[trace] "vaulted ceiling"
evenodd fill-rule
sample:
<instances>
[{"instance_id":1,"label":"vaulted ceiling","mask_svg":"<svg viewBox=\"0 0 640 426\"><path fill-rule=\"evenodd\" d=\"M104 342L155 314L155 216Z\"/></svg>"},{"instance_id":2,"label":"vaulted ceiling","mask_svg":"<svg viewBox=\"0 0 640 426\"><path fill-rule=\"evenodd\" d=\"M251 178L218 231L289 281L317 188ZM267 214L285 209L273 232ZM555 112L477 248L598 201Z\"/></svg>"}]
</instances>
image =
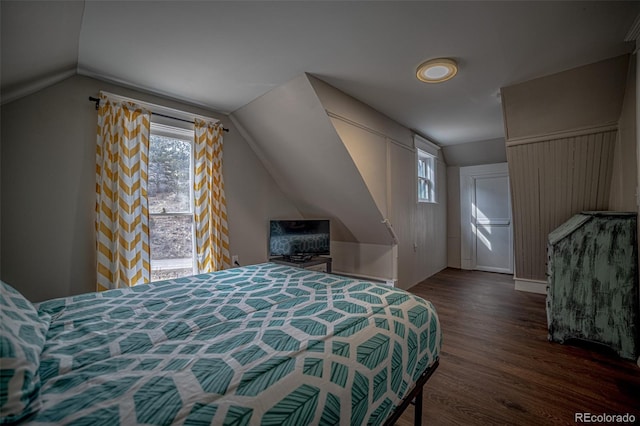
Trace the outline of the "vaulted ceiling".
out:
<instances>
[{"instance_id":1,"label":"vaulted ceiling","mask_svg":"<svg viewBox=\"0 0 640 426\"><path fill-rule=\"evenodd\" d=\"M633 43L623 41L640 9L640 1L467 2L327 1L272 2L231 1L227 2L141 1L1 1L1 87L3 104L76 73L111 81L229 113L303 73L309 73L360 100L406 126L444 146L504 137L499 88L633 51ZM450 57L459 62L459 75L440 85L423 84L414 77L417 64L435 57Z\"/></svg>"}]
</instances>

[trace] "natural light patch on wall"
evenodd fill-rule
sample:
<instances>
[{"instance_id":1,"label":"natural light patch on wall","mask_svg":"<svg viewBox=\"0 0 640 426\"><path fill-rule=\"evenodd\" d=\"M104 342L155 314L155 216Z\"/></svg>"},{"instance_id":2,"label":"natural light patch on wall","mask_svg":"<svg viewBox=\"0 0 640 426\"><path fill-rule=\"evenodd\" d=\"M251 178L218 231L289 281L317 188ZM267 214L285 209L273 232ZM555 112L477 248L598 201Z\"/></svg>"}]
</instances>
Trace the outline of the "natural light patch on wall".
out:
<instances>
[{"instance_id":1,"label":"natural light patch on wall","mask_svg":"<svg viewBox=\"0 0 640 426\"><path fill-rule=\"evenodd\" d=\"M488 221L486 215L479 210L475 204L472 204L472 221L471 225L472 231L476 236L478 241L482 243L487 249L487 250L492 251L492 246L491 242L486 234L491 234L491 228L483 225Z\"/></svg>"}]
</instances>

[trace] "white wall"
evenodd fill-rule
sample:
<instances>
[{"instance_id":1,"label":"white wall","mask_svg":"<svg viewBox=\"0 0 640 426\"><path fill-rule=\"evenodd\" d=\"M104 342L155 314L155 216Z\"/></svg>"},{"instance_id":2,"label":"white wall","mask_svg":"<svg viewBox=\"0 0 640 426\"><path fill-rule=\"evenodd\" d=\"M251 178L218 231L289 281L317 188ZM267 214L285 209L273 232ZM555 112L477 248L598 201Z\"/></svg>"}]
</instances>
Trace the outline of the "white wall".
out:
<instances>
[{"instance_id":1,"label":"white wall","mask_svg":"<svg viewBox=\"0 0 640 426\"><path fill-rule=\"evenodd\" d=\"M456 166L460 167L507 162L505 139L503 138L494 139L444 146L442 148L445 161L448 166Z\"/></svg>"},{"instance_id":2,"label":"white wall","mask_svg":"<svg viewBox=\"0 0 640 426\"><path fill-rule=\"evenodd\" d=\"M417 176L415 154L392 144L391 155L392 160L391 164L392 178L391 184L392 204L392 213L390 217L396 227L400 242L398 246L398 276L400 287L407 288L422 281L447 267L447 229L448 223L447 200L447 189L448 185L446 169L446 165L439 156L436 162L436 178L437 182L436 197L436 203L417 203L417 189L416 184Z\"/></svg>"},{"instance_id":3,"label":"white wall","mask_svg":"<svg viewBox=\"0 0 640 426\"><path fill-rule=\"evenodd\" d=\"M533 280L542 283L546 280L546 244L548 233L581 210L608 210L610 199L611 179L614 172L631 179L636 174L620 169L627 166L621 161L613 162L614 155L627 78L629 55L624 55L507 87L501 89L510 177L512 186L513 219L515 235L515 265L516 279ZM627 156L636 157L634 152L621 152L622 158Z\"/></svg>"},{"instance_id":4,"label":"white wall","mask_svg":"<svg viewBox=\"0 0 640 426\"><path fill-rule=\"evenodd\" d=\"M602 61L502 88L501 90L507 146L520 140L540 136L547 138L562 132L609 125L617 123L620 117L627 75L629 56L623 55Z\"/></svg>"},{"instance_id":5,"label":"white wall","mask_svg":"<svg viewBox=\"0 0 640 426\"><path fill-rule=\"evenodd\" d=\"M2 106L1 211L1 225L2 279L15 287L31 300L36 301L86 292L95 290L95 239L94 235L95 183L95 148L97 112L88 98L103 90L144 101L220 119L230 132L224 134L224 171L231 253L239 255L241 264L264 262L267 258L268 218L286 216L298 217L299 213L282 193L249 146L226 116L177 102L134 91L86 77L75 76L45 89Z\"/></svg>"},{"instance_id":6,"label":"white wall","mask_svg":"<svg viewBox=\"0 0 640 426\"><path fill-rule=\"evenodd\" d=\"M378 209L383 217L388 217L388 205L387 182L388 178L387 169L387 143L386 139L383 135L375 134L357 126L332 117L331 122L335 128L359 171Z\"/></svg>"},{"instance_id":7,"label":"white wall","mask_svg":"<svg viewBox=\"0 0 640 426\"><path fill-rule=\"evenodd\" d=\"M638 174L636 148L637 130L635 117L636 113L636 61L632 59L629 63L629 72L627 76L625 92L619 123L619 129L614 149L613 168L609 204L609 210L622 211L637 211L636 189L637 183L635 178Z\"/></svg>"},{"instance_id":8,"label":"white wall","mask_svg":"<svg viewBox=\"0 0 640 426\"><path fill-rule=\"evenodd\" d=\"M397 281L397 251L390 246L375 244L370 244L353 242L331 241L331 255L333 259L332 270L336 273L365 278L395 282Z\"/></svg>"},{"instance_id":9,"label":"white wall","mask_svg":"<svg viewBox=\"0 0 640 426\"><path fill-rule=\"evenodd\" d=\"M301 75L270 91L232 113L231 117L235 122L282 190L305 218L326 218L331 220L332 239L338 241L353 241L372 244L388 244L390 238L382 222L382 216L364 180L328 118L306 75Z\"/></svg>"},{"instance_id":10,"label":"white wall","mask_svg":"<svg viewBox=\"0 0 640 426\"><path fill-rule=\"evenodd\" d=\"M447 267L462 269L461 256L461 219L460 186L460 167L450 166L447 169L447 210L448 214L447 229Z\"/></svg>"},{"instance_id":11,"label":"white wall","mask_svg":"<svg viewBox=\"0 0 640 426\"><path fill-rule=\"evenodd\" d=\"M314 77L308 77L339 135L366 183L379 209L391 223L398 238L397 248L387 247L384 263L397 255L397 278L399 287L408 288L447 267L447 180L446 165L440 157L437 163L438 194L436 203L417 203L416 160L413 144L413 133L407 128L363 103ZM372 255L369 264L378 265L376 257ZM372 254L379 252L371 249ZM369 268L374 270L376 265Z\"/></svg>"}]
</instances>

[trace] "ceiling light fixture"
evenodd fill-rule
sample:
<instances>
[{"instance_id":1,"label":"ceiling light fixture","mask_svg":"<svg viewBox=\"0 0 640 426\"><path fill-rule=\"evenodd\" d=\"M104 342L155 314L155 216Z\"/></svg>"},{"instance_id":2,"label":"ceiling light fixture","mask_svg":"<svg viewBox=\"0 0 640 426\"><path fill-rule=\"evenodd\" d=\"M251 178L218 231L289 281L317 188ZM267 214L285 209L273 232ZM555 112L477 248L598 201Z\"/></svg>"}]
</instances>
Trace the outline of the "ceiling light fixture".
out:
<instances>
[{"instance_id":1,"label":"ceiling light fixture","mask_svg":"<svg viewBox=\"0 0 640 426\"><path fill-rule=\"evenodd\" d=\"M438 83L446 81L454 77L457 73L457 65L454 60L445 58L434 59L429 60L421 64L417 69L416 75L419 80L428 83Z\"/></svg>"}]
</instances>

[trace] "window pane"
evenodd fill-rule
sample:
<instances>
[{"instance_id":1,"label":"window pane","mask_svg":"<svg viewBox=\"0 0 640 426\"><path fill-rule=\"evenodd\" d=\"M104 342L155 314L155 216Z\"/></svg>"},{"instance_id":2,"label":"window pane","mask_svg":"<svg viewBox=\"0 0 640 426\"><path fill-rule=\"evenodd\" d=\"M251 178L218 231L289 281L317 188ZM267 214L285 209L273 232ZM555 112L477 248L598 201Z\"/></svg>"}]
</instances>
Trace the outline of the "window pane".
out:
<instances>
[{"instance_id":1,"label":"window pane","mask_svg":"<svg viewBox=\"0 0 640 426\"><path fill-rule=\"evenodd\" d=\"M150 139L149 154L148 188L149 202L149 209L151 213L157 213L190 212L190 179L191 157L191 142L152 134Z\"/></svg>"},{"instance_id":2,"label":"window pane","mask_svg":"<svg viewBox=\"0 0 640 426\"><path fill-rule=\"evenodd\" d=\"M166 269L168 270L161 269L151 270L151 281L157 281L178 278L193 275L193 270L190 268L186 269Z\"/></svg>"},{"instance_id":3,"label":"window pane","mask_svg":"<svg viewBox=\"0 0 640 426\"><path fill-rule=\"evenodd\" d=\"M427 198L427 181L424 179L420 178L419 180L418 178L418 196L420 200L426 200Z\"/></svg>"},{"instance_id":4,"label":"window pane","mask_svg":"<svg viewBox=\"0 0 640 426\"><path fill-rule=\"evenodd\" d=\"M152 278L155 272L173 270L184 270L181 276L193 274L192 218L187 216L150 216L150 225L151 260Z\"/></svg>"},{"instance_id":5,"label":"window pane","mask_svg":"<svg viewBox=\"0 0 640 426\"><path fill-rule=\"evenodd\" d=\"M435 157L418 150L418 200L422 202L435 202L435 177Z\"/></svg>"},{"instance_id":6,"label":"window pane","mask_svg":"<svg viewBox=\"0 0 640 426\"><path fill-rule=\"evenodd\" d=\"M418 161L418 176L421 177L426 177L426 171L425 173L426 168L425 159L421 158Z\"/></svg>"}]
</instances>

